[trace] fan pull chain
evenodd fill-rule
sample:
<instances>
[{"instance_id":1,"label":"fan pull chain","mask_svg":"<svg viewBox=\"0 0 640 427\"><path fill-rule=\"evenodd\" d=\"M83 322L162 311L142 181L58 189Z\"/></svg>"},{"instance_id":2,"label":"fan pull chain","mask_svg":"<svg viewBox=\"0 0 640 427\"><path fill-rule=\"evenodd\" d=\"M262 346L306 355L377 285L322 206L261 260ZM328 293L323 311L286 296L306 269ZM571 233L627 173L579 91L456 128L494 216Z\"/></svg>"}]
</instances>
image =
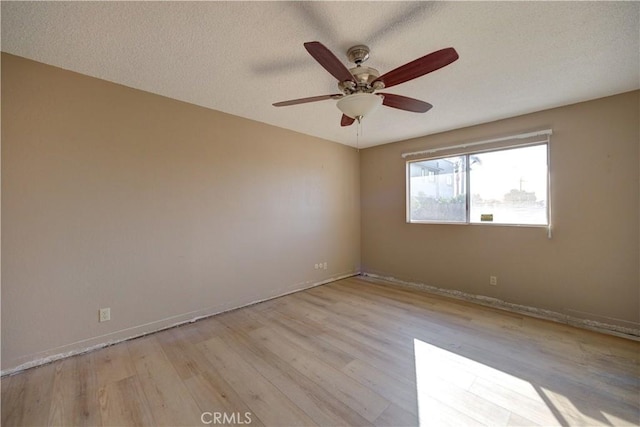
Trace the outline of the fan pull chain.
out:
<instances>
[{"instance_id":1,"label":"fan pull chain","mask_svg":"<svg viewBox=\"0 0 640 427\"><path fill-rule=\"evenodd\" d=\"M356 146L358 153L359 151L359 139L362 128L362 126L360 118L358 118L356 128L357 132L356 135L357 137L356 142Z\"/></svg>"}]
</instances>

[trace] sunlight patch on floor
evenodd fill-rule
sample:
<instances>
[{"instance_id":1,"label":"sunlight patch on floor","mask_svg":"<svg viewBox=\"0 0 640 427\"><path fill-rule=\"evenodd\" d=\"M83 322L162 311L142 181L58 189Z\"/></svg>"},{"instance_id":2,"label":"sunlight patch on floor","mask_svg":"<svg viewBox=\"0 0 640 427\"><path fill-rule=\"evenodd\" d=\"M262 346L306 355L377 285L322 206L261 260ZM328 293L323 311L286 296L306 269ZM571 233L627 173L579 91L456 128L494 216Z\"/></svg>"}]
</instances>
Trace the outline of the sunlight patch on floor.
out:
<instances>
[{"instance_id":1,"label":"sunlight patch on floor","mask_svg":"<svg viewBox=\"0 0 640 427\"><path fill-rule=\"evenodd\" d=\"M562 414L568 413L572 415L570 423L594 421L580 413L568 400L520 378L414 338L414 349L419 420L421 426L436 425L489 425L493 426L516 425L565 425L569 424ZM561 404L561 411L556 407Z\"/></svg>"}]
</instances>

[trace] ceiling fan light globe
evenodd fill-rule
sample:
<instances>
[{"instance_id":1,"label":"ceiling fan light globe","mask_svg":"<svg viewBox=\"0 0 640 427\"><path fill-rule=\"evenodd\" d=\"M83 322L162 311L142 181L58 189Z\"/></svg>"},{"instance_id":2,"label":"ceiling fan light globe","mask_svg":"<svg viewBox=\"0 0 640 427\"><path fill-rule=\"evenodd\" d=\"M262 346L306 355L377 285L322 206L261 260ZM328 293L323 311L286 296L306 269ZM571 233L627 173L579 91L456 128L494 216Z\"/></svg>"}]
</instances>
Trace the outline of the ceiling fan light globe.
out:
<instances>
[{"instance_id":1,"label":"ceiling fan light globe","mask_svg":"<svg viewBox=\"0 0 640 427\"><path fill-rule=\"evenodd\" d=\"M347 116L356 119L365 117L381 105L383 101L382 97L371 93L358 93L354 94L348 95L340 99L337 103L337 107Z\"/></svg>"}]
</instances>

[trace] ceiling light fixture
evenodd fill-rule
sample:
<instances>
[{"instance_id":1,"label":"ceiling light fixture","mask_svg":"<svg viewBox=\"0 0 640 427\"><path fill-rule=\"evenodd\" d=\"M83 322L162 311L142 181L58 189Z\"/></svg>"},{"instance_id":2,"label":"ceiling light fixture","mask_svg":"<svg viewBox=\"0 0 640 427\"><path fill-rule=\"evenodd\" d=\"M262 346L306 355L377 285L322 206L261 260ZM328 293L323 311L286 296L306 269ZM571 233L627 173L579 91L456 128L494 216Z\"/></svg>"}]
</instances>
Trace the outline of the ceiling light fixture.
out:
<instances>
[{"instance_id":1,"label":"ceiling light fixture","mask_svg":"<svg viewBox=\"0 0 640 427\"><path fill-rule=\"evenodd\" d=\"M382 104L383 100L382 96L376 95L372 93L355 93L343 97L337 102L337 106L342 112L342 113L351 118L358 120L358 122L373 111Z\"/></svg>"}]
</instances>

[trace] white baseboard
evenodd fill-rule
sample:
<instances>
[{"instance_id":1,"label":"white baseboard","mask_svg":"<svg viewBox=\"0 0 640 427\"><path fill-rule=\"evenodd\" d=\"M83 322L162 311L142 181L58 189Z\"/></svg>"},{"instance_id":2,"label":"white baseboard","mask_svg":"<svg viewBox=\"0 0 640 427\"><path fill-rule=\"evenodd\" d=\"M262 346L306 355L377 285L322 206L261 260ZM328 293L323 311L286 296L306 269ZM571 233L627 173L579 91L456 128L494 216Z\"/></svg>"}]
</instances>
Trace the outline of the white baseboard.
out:
<instances>
[{"instance_id":1,"label":"white baseboard","mask_svg":"<svg viewBox=\"0 0 640 427\"><path fill-rule=\"evenodd\" d=\"M168 318L76 342L25 357L29 359L18 366L1 371L0 376L12 375L28 369L69 357L85 353L188 323L192 323L215 315L256 304L308 289L342 279L359 275L382 282L386 282L443 296L471 302L512 312L618 336L634 340L640 341L640 328L625 327L587 319L579 318L544 309L510 303L496 298L471 294L455 290L444 289L420 283L404 281L396 278L369 273L352 272L342 274L317 282L306 282L288 286L286 290L275 295L264 298L256 297L251 302L234 306L217 306L182 314Z\"/></svg>"},{"instance_id":2,"label":"white baseboard","mask_svg":"<svg viewBox=\"0 0 640 427\"><path fill-rule=\"evenodd\" d=\"M287 286L280 289L276 295L266 297L254 296L249 303L237 303L231 302L174 316L145 324L112 332L101 336L93 337L23 357L24 362L15 367L1 371L0 376L12 375L28 369L69 357L89 352L125 341L137 338L188 323L192 323L218 314L249 306L342 279L359 275L359 271L350 273L343 273L318 282L304 282Z\"/></svg>"},{"instance_id":3,"label":"white baseboard","mask_svg":"<svg viewBox=\"0 0 640 427\"><path fill-rule=\"evenodd\" d=\"M415 289L442 296L453 298L529 316L566 324L580 328L592 330L638 341L640 341L640 327L628 327L582 318L580 318L544 309L511 303L496 298L479 295L471 294L456 290L444 289L420 283L405 281L392 277L382 276L371 273L361 273L361 276L410 288ZM633 322L625 322L630 324Z\"/></svg>"}]
</instances>

